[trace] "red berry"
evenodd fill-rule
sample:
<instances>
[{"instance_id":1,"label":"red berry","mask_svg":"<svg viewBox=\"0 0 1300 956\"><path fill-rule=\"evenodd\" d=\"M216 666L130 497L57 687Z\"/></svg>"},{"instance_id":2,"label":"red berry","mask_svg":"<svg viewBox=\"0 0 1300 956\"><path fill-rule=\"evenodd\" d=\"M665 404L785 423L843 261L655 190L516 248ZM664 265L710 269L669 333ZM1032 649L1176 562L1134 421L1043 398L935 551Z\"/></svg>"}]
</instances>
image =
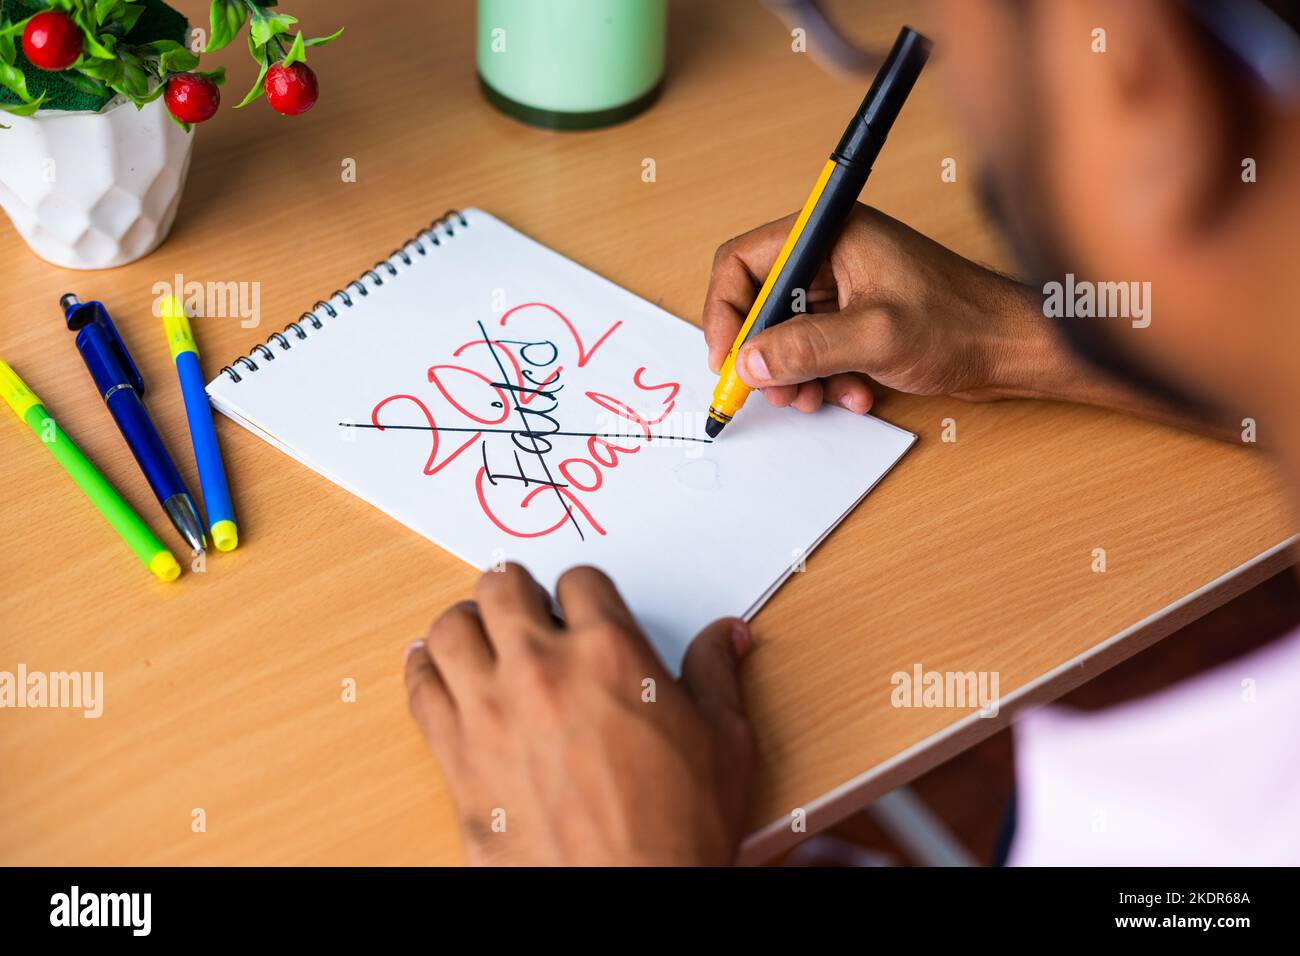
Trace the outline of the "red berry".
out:
<instances>
[{"instance_id":1,"label":"red berry","mask_svg":"<svg viewBox=\"0 0 1300 956\"><path fill-rule=\"evenodd\" d=\"M278 64L270 69L265 77L264 88L269 103L278 112L285 115L299 115L311 109L318 99L318 83L315 73L304 63L299 62L288 66Z\"/></svg>"},{"instance_id":2,"label":"red berry","mask_svg":"<svg viewBox=\"0 0 1300 956\"><path fill-rule=\"evenodd\" d=\"M177 120L187 123L200 123L209 119L216 113L220 103L220 91L215 82L207 77L192 73L178 73L169 78L164 99L168 110Z\"/></svg>"},{"instance_id":3,"label":"red berry","mask_svg":"<svg viewBox=\"0 0 1300 956\"><path fill-rule=\"evenodd\" d=\"M25 55L34 66L46 71L61 71L72 65L82 53L83 41L82 31L67 14L55 11L47 11L35 15L29 19L23 31L22 44Z\"/></svg>"}]
</instances>

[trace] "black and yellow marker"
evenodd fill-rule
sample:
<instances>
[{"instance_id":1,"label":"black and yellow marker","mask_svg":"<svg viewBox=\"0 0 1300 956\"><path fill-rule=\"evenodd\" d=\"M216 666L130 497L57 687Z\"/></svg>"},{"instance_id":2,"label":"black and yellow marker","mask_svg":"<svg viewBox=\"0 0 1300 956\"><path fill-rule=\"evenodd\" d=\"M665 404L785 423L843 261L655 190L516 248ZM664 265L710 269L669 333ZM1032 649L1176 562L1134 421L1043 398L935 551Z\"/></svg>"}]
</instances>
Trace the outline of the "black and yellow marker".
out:
<instances>
[{"instance_id":1,"label":"black and yellow marker","mask_svg":"<svg viewBox=\"0 0 1300 956\"><path fill-rule=\"evenodd\" d=\"M888 134L930 53L931 41L910 28L904 27L880 68L862 104L821 173L786 240L722 366L706 423L706 434L715 438L743 405L751 390L736 373L735 362L740 349L750 337L793 316L794 294L806 291L848 218Z\"/></svg>"}]
</instances>

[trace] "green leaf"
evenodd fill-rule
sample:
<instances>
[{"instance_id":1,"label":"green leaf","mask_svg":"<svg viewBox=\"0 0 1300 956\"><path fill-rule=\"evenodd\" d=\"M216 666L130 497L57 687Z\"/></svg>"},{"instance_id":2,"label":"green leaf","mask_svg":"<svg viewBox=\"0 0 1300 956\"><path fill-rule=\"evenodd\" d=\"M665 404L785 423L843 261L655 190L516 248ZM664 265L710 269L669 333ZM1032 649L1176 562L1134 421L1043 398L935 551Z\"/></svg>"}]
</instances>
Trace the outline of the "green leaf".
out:
<instances>
[{"instance_id":1,"label":"green leaf","mask_svg":"<svg viewBox=\"0 0 1300 956\"><path fill-rule=\"evenodd\" d=\"M251 53L255 61L260 64L260 70L257 78L253 86L245 97L234 109L239 109L251 103L264 93L263 83L270 66L265 45L255 46L250 32L248 43Z\"/></svg>"},{"instance_id":2,"label":"green leaf","mask_svg":"<svg viewBox=\"0 0 1300 956\"><path fill-rule=\"evenodd\" d=\"M166 88L166 81L155 84L147 94L142 97L133 99L138 109L164 95Z\"/></svg>"},{"instance_id":3,"label":"green leaf","mask_svg":"<svg viewBox=\"0 0 1300 956\"><path fill-rule=\"evenodd\" d=\"M205 52L213 52L224 48L238 35L248 17L248 9L241 0L212 0L210 11L211 33Z\"/></svg>"},{"instance_id":4,"label":"green leaf","mask_svg":"<svg viewBox=\"0 0 1300 956\"><path fill-rule=\"evenodd\" d=\"M101 25L109 21L115 13L120 12L120 8L125 6L125 0L96 0L95 5L95 11L96 23Z\"/></svg>"},{"instance_id":5,"label":"green leaf","mask_svg":"<svg viewBox=\"0 0 1300 956\"><path fill-rule=\"evenodd\" d=\"M116 46L116 38L106 34L97 39L88 32L84 37L83 53L100 58L110 58L114 56L114 50Z\"/></svg>"},{"instance_id":6,"label":"green leaf","mask_svg":"<svg viewBox=\"0 0 1300 956\"><path fill-rule=\"evenodd\" d=\"M22 33L24 29L27 21L26 19L15 22L10 21L6 15L5 17L0 9L0 34L6 34L12 37Z\"/></svg>"},{"instance_id":7,"label":"green leaf","mask_svg":"<svg viewBox=\"0 0 1300 956\"><path fill-rule=\"evenodd\" d=\"M26 79L22 71L16 67L8 64L0 64L0 85L8 89L22 99L27 105L33 100L27 88Z\"/></svg>"},{"instance_id":8,"label":"green leaf","mask_svg":"<svg viewBox=\"0 0 1300 956\"><path fill-rule=\"evenodd\" d=\"M0 29L0 62L11 66L15 63L16 55L16 48L14 34L4 29Z\"/></svg>"},{"instance_id":9,"label":"green leaf","mask_svg":"<svg viewBox=\"0 0 1300 956\"><path fill-rule=\"evenodd\" d=\"M124 7L121 16L113 22L117 31L124 36L132 31L145 11L145 7L137 4L129 4Z\"/></svg>"},{"instance_id":10,"label":"green leaf","mask_svg":"<svg viewBox=\"0 0 1300 956\"><path fill-rule=\"evenodd\" d=\"M283 65L288 66L300 62L306 63L306 57L304 41L300 31L295 37L288 51L283 60Z\"/></svg>"},{"instance_id":11,"label":"green leaf","mask_svg":"<svg viewBox=\"0 0 1300 956\"><path fill-rule=\"evenodd\" d=\"M135 58L123 60L123 73L120 91L134 100L147 96L150 89L149 83L150 75L142 62Z\"/></svg>"},{"instance_id":12,"label":"green leaf","mask_svg":"<svg viewBox=\"0 0 1300 956\"><path fill-rule=\"evenodd\" d=\"M226 80L226 70L224 66L210 71L201 71L197 74L211 80L219 86L224 84Z\"/></svg>"},{"instance_id":13,"label":"green leaf","mask_svg":"<svg viewBox=\"0 0 1300 956\"><path fill-rule=\"evenodd\" d=\"M83 62L78 64L75 69L85 75L102 81L111 87L116 88L115 84L119 83L124 73L124 66L122 62L114 57L110 59L96 59Z\"/></svg>"},{"instance_id":14,"label":"green leaf","mask_svg":"<svg viewBox=\"0 0 1300 956\"><path fill-rule=\"evenodd\" d=\"M340 28L339 30L329 36L311 39L305 41L305 46L309 48L324 45L337 39L344 33L344 28Z\"/></svg>"},{"instance_id":15,"label":"green leaf","mask_svg":"<svg viewBox=\"0 0 1300 956\"><path fill-rule=\"evenodd\" d=\"M100 36L95 18L95 12L91 7L81 6L76 9L73 14L74 21L81 29L83 33L83 52L95 57L107 58L113 56L113 47L117 40L108 34Z\"/></svg>"},{"instance_id":16,"label":"green leaf","mask_svg":"<svg viewBox=\"0 0 1300 956\"><path fill-rule=\"evenodd\" d=\"M160 68L162 73L167 74L186 72L192 71L199 63L199 57L186 50L182 50L166 55L160 59Z\"/></svg>"},{"instance_id":17,"label":"green leaf","mask_svg":"<svg viewBox=\"0 0 1300 956\"><path fill-rule=\"evenodd\" d=\"M173 40L157 40L145 45L145 49L152 50L158 54L159 74L164 75L180 72L187 72L192 70L199 64L199 57L185 47Z\"/></svg>"},{"instance_id":18,"label":"green leaf","mask_svg":"<svg viewBox=\"0 0 1300 956\"><path fill-rule=\"evenodd\" d=\"M255 46L264 46L276 36L286 34L291 30L293 24L297 23L297 19L289 15L275 14L275 15L256 17L250 26L250 39Z\"/></svg>"},{"instance_id":19,"label":"green leaf","mask_svg":"<svg viewBox=\"0 0 1300 956\"><path fill-rule=\"evenodd\" d=\"M60 74L63 80L77 90L90 96L107 97L107 87L103 82L90 76L85 75L76 69L69 69Z\"/></svg>"},{"instance_id":20,"label":"green leaf","mask_svg":"<svg viewBox=\"0 0 1300 956\"><path fill-rule=\"evenodd\" d=\"M255 83L248 93L240 103L236 105L235 109L239 109L250 104L260 97L264 91L263 84L269 68L268 64L263 64Z\"/></svg>"},{"instance_id":21,"label":"green leaf","mask_svg":"<svg viewBox=\"0 0 1300 956\"><path fill-rule=\"evenodd\" d=\"M45 93L38 98L30 103L17 104L10 104L0 103L0 111L20 116L28 116L34 113L41 108L45 98ZM8 127L0 126L0 128L8 129Z\"/></svg>"}]
</instances>

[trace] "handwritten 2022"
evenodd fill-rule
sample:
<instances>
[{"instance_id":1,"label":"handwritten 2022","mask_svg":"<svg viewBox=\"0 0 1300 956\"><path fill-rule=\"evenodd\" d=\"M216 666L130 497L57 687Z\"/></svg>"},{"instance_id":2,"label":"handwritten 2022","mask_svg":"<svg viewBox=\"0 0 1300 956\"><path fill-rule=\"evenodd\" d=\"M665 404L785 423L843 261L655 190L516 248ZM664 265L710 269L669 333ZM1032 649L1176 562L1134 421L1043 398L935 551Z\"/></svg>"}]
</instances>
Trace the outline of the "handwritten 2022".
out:
<instances>
[{"instance_id":1,"label":"handwritten 2022","mask_svg":"<svg viewBox=\"0 0 1300 956\"><path fill-rule=\"evenodd\" d=\"M453 362L429 367L426 379L452 410L453 420L437 419L424 400L414 394L393 394L376 403L371 414L371 427L428 430L431 445L422 473L434 476L477 443L482 458L473 483L482 512L503 532L522 539L552 535L568 524L585 540L584 525L602 536L607 533L595 516L595 495L624 456L635 454L657 437L651 430L673 411L681 384L674 382L647 383L645 367L635 368L621 397L587 389L580 400L592 405L566 408L578 421L612 421L617 428L565 430L558 417L566 370L587 368L623 323L614 322L589 344L560 310L544 302L530 302L507 310L499 319L500 337L489 335L482 322L478 323L479 335L453 350ZM394 403L406 403L418 409L428 425L387 425L380 418Z\"/></svg>"}]
</instances>

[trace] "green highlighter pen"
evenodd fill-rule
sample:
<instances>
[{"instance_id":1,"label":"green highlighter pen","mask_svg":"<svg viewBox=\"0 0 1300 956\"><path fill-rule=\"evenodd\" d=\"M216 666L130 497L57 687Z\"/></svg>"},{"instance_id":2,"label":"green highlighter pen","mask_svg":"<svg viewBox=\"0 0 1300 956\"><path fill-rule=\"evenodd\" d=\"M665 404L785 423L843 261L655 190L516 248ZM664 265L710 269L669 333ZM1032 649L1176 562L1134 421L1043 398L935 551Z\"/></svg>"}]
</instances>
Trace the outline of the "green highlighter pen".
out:
<instances>
[{"instance_id":1,"label":"green highlighter pen","mask_svg":"<svg viewBox=\"0 0 1300 956\"><path fill-rule=\"evenodd\" d=\"M73 442L52 419L39 399L4 361L0 359L0 394L18 417L27 424L124 541L155 576L164 581L175 581L182 569L176 559Z\"/></svg>"}]
</instances>

